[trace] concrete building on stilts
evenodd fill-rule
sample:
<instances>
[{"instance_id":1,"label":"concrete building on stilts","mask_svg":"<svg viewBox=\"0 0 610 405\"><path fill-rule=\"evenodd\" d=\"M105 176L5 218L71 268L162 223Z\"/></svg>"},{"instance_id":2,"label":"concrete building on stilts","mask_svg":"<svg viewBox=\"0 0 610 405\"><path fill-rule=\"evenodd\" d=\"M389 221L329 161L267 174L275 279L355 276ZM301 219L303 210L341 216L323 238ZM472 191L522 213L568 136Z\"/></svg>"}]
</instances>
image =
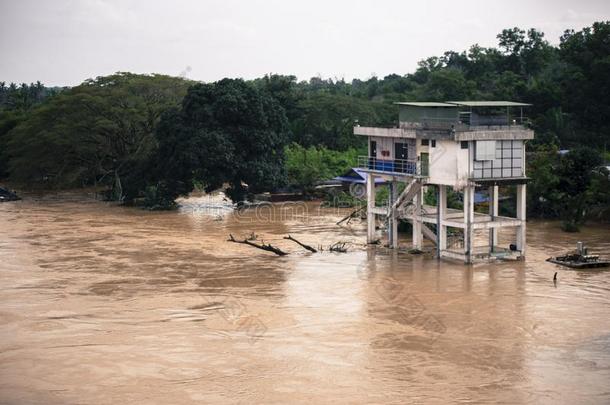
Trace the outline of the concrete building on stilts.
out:
<instances>
[{"instance_id":1,"label":"concrete building on stilts","mask_svg":"<svg viewBox=\"0 0 610 405\"><path fill-rule=\"evenodd\" d=\"M377 229L379 222L387 226L388 246L398 248L398 221L403 218L412 224L412 248L423 249L424 237L435 243L439 257L462 260L466 263L500 257L523 258L526 252L526 203L525 142L535 137L533 131L527 127L523 113L528 104L504 101L452 101L448 102L397 102L399 110L399 126L394 128L354 126L354 134L368 137L368 156L359 156L359 166L367 175L368 243L380 240ZM375 178L383 178L390 189L387 203L380 206L376 205ZM501 187L504 195L514 193L514 199L510 198L513 216L499 215L499 191ZM483 213L479 204L475 210L475 199L481 196L486 206ZM448 193L459 198L448 208ZM427 191L429 205L423 201Z\"/></svg>"}]
</instances>

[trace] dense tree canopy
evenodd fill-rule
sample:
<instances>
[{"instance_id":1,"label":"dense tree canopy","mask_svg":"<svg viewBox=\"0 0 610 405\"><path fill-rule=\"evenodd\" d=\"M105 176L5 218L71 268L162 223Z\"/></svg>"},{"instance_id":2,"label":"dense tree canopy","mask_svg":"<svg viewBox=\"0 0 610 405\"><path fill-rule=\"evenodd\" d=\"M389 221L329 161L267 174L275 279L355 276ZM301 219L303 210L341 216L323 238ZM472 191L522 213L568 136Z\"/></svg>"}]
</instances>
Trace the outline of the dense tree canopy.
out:
<instances>
[{"instance_id":1,"label":"dense tree canopy","mask_svg":"<svg viewBox=\"0 0 610 405\"><path fill-rule=\"evenodd\" d=\"M247 191L254 192L272 189L284 183L284 147L288 141L288 124L284 110L272 96L241 80L225 79L213 84L197 84L190 88L182 104L182 108L169 111L164 115L157 134L159 144L158 169L159 184L171 198L191 191L196 180L202 182L208 191L216 189L227 183L230 187L227 194L235 201L243 200Z\"/></svg>"},{"instance_id":2,"label":"dense tree canopy","mask_svg":"<svg viewBox=\"0 0 610 405\"><path fill-rule=\"evenodd\" d=\"M182 79L159 75L137 75L129 73L119 73L111 76L88 80L81 85L62 92L32 110L27 119L17 125L11 131L7 149L10 158L9 169L14 180L24 181L45 182L55 186L70 186L102 183L113 184L117 199L135 195L150 157L156 149L155 129L162 112L179 103L186 91L189 83Z\"/></svg>"},{"instance_id":3,"label":"dense tree canopy","mask_svg":"<svg viewBox=\"0 0 610 405\"><path fill-rule=\"evenodd\" d=\"M40 82L29 84L23 83L19 86L14 83L8 85L4 82L0 82L0 178L5 177L8 173L8 164L9 156L7 152L8 138L9 131L16 127L18 123L26 119L32 108L59 92L59 89L52 89L44 87Z\"/></svg>"}]
</instances>

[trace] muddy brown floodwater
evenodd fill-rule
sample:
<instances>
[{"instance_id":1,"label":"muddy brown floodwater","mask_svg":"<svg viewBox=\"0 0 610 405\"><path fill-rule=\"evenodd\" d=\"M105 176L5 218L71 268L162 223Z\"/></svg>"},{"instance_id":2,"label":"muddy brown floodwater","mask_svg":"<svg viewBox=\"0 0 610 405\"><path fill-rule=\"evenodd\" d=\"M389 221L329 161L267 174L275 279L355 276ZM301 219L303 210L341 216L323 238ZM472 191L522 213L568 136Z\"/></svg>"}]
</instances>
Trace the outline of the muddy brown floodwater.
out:
<instances>
[{"instance_id":1,"label":"muddy brown floodwater","mask_svg":"<svg viewBox=\"0 0 610 405\"><path fill-rule=\"evenodd\" d=\"M237 214L220 205L213 209L204 197L185 200L179 212L151 212L107 205L81 196L65 194L0 204L0 403L73 404L160 403L492 403L610 403L610 272L565 270L543 261L548 255L570 249L582 238L593 252L610 253L610 228L588 227L579 234L562 234L556 223L530 222L528 229L529 254L526 261L470 266L364 246L364 224L352 224L351 230L334 225L346 210L318 209L314 203ZM252 232L292 253L283 257L226 241L229 232L240 237ZM316 247L341 240L354 242L346 254L324 252L312 254L281 238L288 234Z\"/></svg>"}]
</instances>

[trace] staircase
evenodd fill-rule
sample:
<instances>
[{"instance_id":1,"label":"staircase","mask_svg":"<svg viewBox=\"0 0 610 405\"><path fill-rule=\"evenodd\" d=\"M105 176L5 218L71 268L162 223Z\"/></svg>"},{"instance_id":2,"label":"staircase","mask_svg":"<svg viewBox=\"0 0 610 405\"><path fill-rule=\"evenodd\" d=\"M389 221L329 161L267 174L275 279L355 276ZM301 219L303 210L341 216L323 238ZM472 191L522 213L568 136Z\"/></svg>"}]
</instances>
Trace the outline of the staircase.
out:
<instances>
[{"instance_id":1,"label":"staircase","mask_svg":"<svg viewBox=\"0 0 610 405\"><path fill-rule=\"evenodd\" d=\"M437 242L437 236L427 225L422 223L421 227L423 236L432 241L436 246Z\"/></svg>"},{"instance_id":2,"label":"staircase","mask_svg":"<svg viewBox=\"0 0 610 405\"><path fill-rule=\"evenodd\" d=\"M396 200L392 206L388 211L387 218L389 219L392 215L396 216L398 211L403 204L407 202L412 200L421 189L422 187L422 183L420 179L413 179L407 186L404 190Z\"/></svg>"}]
</instances>

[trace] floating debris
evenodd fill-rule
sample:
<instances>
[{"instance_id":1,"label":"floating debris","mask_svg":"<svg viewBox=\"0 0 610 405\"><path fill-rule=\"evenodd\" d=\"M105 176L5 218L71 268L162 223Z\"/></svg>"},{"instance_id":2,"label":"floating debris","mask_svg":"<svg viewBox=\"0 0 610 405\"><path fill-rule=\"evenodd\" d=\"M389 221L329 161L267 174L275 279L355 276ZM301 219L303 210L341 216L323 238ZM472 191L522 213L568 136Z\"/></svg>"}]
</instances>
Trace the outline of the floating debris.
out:
<instances>
[{"instance_id":1,"label":"floating debris","mask_svg":"<svg viewBox=\"0 0 610 405\"><path fill-rule=\"evenodd\" d=\"M293 241L305 249L313 253L317 253L317 250L311 246L305 244L292 237L291 235L286 236L288 237L284 237L284 239Z\"/></svg>"},{"instance_id":2,"label":"floating debris","mask_svg":"<svg viewBox=\"0 0 610 405\"><path fill-rule=\"evenodd\" d=\"M21 198L15 193L7 189L0 187L0 202L13 201L20 200Z\"/></svg>"},{"instance_id":3,"label":"floating debris","mask_svg":"<svg viewBox=\"0 0 610 405\"><path fill-rule=\"evenodd\" d=\"M602 259L597 255L592 255L588 254L588 248L585 247L582 242L578 242L576 251L568 253L562 256L550 257L546 261L560 265L578 269L587 268L597 268L610 266L610 260Z\"/></svg>"},{"instance_id":4,"label":"floating debris","mask_svg":"<svg viewBox=\"0 0 610 405\"><path fill-rule=\"evenodd\" d=\"M272 252L279 256L284 256L288 254L280 249L270 244L261 243L263 244L258 244L252 241L247 238L240 240L235 239L231 233L228 240L231 242L245 244L259 249L267 251Z\"/></svg>"}]
</instances>

